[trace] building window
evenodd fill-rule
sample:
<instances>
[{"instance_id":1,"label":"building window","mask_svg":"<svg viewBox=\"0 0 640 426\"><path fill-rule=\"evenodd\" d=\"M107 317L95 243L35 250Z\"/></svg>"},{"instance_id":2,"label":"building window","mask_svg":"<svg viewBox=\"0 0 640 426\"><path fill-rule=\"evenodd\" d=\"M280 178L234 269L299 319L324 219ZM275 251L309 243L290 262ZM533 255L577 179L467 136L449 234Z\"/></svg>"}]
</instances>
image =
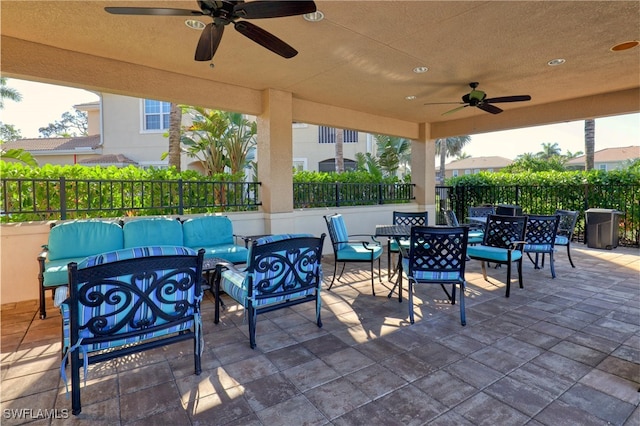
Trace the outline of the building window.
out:
<instances>
[{"instance_id":1,"label":"building window","mask_svg":"<svg viewBox=\"0 0 640 426\"><path fill-rule=\"evenodd\" d=\"M603 171L607 171L607 164L599 164L598 169Z\"/></svg>"},{"instance_id":2,"label":"building window","mask_svg":"<svg viewBox=\"0 0 640 426\"><path fill-rule=\"evenodd\" d=\"M452 172L452 176L455 177L459 176L459 174L458 170L453 170Z\"/></svg>"},{"instance_id":3,"label":"building window","mask_svg":"<svg viewBox=\"0 0 640 426\"><path fill-rule=\"evenodd\" d=\"M323 126L319 126L319 143L330 143L332 144L336 142L336 129L331 127ZM349 130L345 129L343 132L343 143L358 143L358 132L353 130Z\"/></svg>"},{"instance_id":4,"label":"building window","mask_svg":"<svg viewBox=\"0 0 640 426\"><path fill-rule=\"evenodd\" d=\"M318 163L318 172L335 172L335 159L331 158L332 159L327 159L322 161ZM344 161L344 167L345 171L352 171L357 169L357 163L353 160L345 158Z\"/></svg>"},{"instance_id":5,"label":"building window","mask_svg":"<svg viewBox=\"0 0 640 426\"><path fill-rule=\"evenodd\" d=\"M490 168L486 171L491 172L495 171L494 170L493 168Z\"/></svg>"},{"instance_id":6,"label":"building window","mask_svg":"<svg viewBox=\"0 0 640 426\"><path fill-rule=\"evenodd\" d=\"M163 131L169 129L169 120L171 103L145 99L143 105L143 131Z\"/></svg>"},{"instance_id":7,"label":"building window","mask_svg":"<svg viewBox=\"0 0 640 426\"><path fill-rule=\"evenodd\" d=\"M473 172L475 174L479 173L480 171L480 169L474 169Z\"/></svg>"},{"instance_id":8,"label":"building window","mask_svg":"<svg viewBox=\"0 0 640 426\"><path fill-rule=\"evenodd\" d=\"M294 172L303 171L307 170L307 159L305 158L294 158L293 161L293 166Z\"/></svg>"},{"instance_id":9,"label":"building window","mask_svg":"<svg viewBox=\"0 0 640 426\"><path fill-rule=\"evenodd\" d=\"M472 172L473 171L469 169L465 169L465 175L470 175Z\"/></svg>"}]
</instances>

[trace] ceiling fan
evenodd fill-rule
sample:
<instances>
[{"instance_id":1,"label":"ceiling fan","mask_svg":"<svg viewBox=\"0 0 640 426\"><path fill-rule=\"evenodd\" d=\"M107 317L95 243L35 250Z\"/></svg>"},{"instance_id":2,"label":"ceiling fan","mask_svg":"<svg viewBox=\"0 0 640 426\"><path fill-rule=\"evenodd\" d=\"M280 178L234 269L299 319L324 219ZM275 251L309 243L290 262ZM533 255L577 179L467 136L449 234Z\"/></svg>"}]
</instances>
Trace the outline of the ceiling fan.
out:
<instances>
[{"instance_id":1,"label":"ceiling fan","mask_svg":"<svg viewBox=\"0 0 640 426\"><path fill-rule=\"evenodd\" d=\"M195 53L195 61L208 61L212 59L219 45L226 25L233 23L234 27L237 31L260 45L285 58L292 58L298 53L295 49L274 35L247 21L236 21L240 18L252 19L272 18L299 15L315 12L316 8L314 1L277 1L265 0L246 3L242 0L198 0L198 4L201 10L195 10L168 8L128 7L105 7L106 12L118 15L190 16L210 16L214 21L206 25L201 34Z\"/></svg>"},{"instance_id":2,"label":"ceiling fan","mask_svg":"<svg viewBox=\"0 0 640 426\"><path fill-rule=\"evenodd\" d=\"M492 114L499 114L504 110L492 104L497 103L528 101L531 100L531 96L527 95L519 95L499 97L491 98L487 98L485 92L476 89L480 83L476 82L472 82L468 85L473 89L469 93L462 96L462 102L427 103L424 105L453 104L461 104L462 106L457 107L442 114L445 115L453 113L469 106L476 107Z\"/></svg>"}]
</instances>

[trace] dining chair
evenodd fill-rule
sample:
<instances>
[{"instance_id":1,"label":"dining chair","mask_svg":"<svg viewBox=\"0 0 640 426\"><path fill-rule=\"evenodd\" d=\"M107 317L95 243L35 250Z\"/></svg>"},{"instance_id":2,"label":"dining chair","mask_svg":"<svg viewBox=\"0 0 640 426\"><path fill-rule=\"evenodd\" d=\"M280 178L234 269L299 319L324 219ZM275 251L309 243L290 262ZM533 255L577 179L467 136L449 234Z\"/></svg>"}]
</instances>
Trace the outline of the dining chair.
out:
<instances>
[{"instance_id":1,"label":"dining chair","mask_svg":"<svg viewBox=\"0 0 640 426\"><path fill-rule=\"evenodd\" d=\"M407 276L409 284L408 291L408 306L410 323L414 324L414 304L413 300L414 286L421 284L439 284L443 289L452 305L456 304L456 286L459 287L460 320L462 325L466 325L464 292L466 287L465 274L465 269L469 228L465 226L451 227L443 227L413 226L411 232L408 253L405 254L406 248L402 247L403 254L402 265L403 271ZM402 286L402 273L399 277L399 285ZM452 285L450 294L445 285Z\"/></svg>"},{"instance_id":2,"label":"dining chair","mask_svg":"<svg viewBox=\"0 0 640 426\"><path fill-rule=\"evenodd\" d=\"M576 211L557 209L555 214L560 216L558 228L555 241L555 246L566 246L568 259L572 267L575 268L574 264L571 257L570 248L578 216L578 211Z\"/></svg>"},{"instance_id":3,"label":"dining chair","mask_svg":"<svg viewBox=\"0 0 640 426\"><path fill-rule=\"evenodd\" d=\"M495 263L499 265L507 265L506 293L505 297L509 297L510 292L512 263L516 262L518 270L519 287L523 289L522 268L523 249L527 223L527 216L514 216L488 215L483 242L480 244L468 247L467 252L467 256L471 259L480 260L482 263L482 269L483 277L487 282L486 262Z\"/></svg>"},{"instance_id":4,"label":"dining chair","mask_svg":"<svg viewBox=\"0 0 640 426\"><path fill-rule=\"evenodd\" d=\"M550 259L549 264L552 278L555 278L554 257L556 236L560 217L559 215L528 215L528 220L526 229L524 251L534 265L535 269L540 269L544 267L544 263L545 255L548 254ZM541 263L539 266L539 258L541 254ZM535 254L535 259L531 256Z\"/></svg>"},{"instance_id":5,"label":"dining chair","mask_svg":"<svg viewBox=\"0 0 640 426\"><path fill-rule=\"evenodd\" d=\"M393 211L393 225L420 226L428 226L428 211L418 212L405 212ZM392 268L392 263L391 261L392 253L400 253L400 249L399 244L407 248L409 247L409 238L389 238L387 242L388 272L390 278L394 276L397 268Z\"/></svg>"},{"instance_id":6,"label":"dining chair","mask_svg":"<svg viewBox=\"0 0 640 426\"><path fill-rule=\"evenodd\" d=\"M445 220L447 226L452 227L465 226L469 228L468 239L468 244L478 244L483 241L484 233L484 226L480 224L476 223L459 223L459 222L455 213L453 210L444 210L444 214Z\"/></svg>"},{"instance_id":7,"label":"dining chair","mask_svg":"<svg viewBox=\"0 0 640 426\"><path fill-rule=\"evenodd\" d=\"M471 206L473 207L469 207L469 217L473 218L474 217L488 217L489 215L496 214L495 207L493 206Z\"/></svg>"},{"instance_id":8,"label":"dining chair","mask_svg":"<svg viewBox=\"0 0 640 426\"><path fill-rule=\"evenodd\" d=\"M332 281L327 290L330 290L336 279L337 265L339 261L343 263L341 272L337 279L339 281L342 276L347 262L352 263L370 263L372 293L375 297L374 278L374 262L378 260L378 275L381 283L380 259L384 249L372 234L348 234L344 219L341 214L323 215L327 226L334 253L334 269ZM367 240L352 240L351 237L367 237Z\"/></svg>"}]
</instances>

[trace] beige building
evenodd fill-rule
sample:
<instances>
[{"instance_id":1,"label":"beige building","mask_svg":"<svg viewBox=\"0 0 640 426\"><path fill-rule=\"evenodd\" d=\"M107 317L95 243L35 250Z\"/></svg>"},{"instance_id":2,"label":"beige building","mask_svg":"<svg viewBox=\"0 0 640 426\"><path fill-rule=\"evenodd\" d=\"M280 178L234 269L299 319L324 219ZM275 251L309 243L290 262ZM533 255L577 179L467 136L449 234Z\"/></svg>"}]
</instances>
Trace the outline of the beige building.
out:
<instances>
[{"instance_id":1,"label":"beige building","mask_svg":"<svg viewBox=\"0 0 640 426\"><path fill-rule=\"evenodd\" d=\"M100 101L73 106L78 110L86 112L88 116L88 136L72 138L48 138L24 139L7 143L6 148L23 149L30 152L40 164L50 164L61 165L69 164L126 166L131 164L143 167L166 167L169 160L160 158L168 149L168 138L164 136L168 132L169 122L170 103L166 102L102 93ZM322 171L335 171L334 163L336 132L334 128L301 123L293 123L293 167L297 170ZM356 152L372 152L375 148L371 135L351 130L344 130L343 155L346 169L355 168ZM183 153L182 162L182 169L199 169L197 161ZM182 121L186 126L189 122L189 118L186 114Z\"/></svg>"},{"instance_id":2,"label":"beige building","mask_svg":"<svg viewBox=\"0 0 640 426\"><path fill-rule=\"evenodd\" d=\"M594 152L594 169L608 171L622 168L631 161L640 158L640 146L631 146L625 147L607 148ZM586 156L582 155L571 160L566 164L566 168L572 170L584 170L585 166L585 160Z\"/></svg>"},{"instance_id":3,"label":"beige building","mask_svg":"<svg viewBox=\"0 0 640 426\"><path fill-rule=\"evenodd\" d=\"M453 161L445 165L445 177L448 178L478 173L482 171L491 172L496 172L513 163L513 160L497 156L490 156L488 157L472 157ZM439 172L439 166L436 171L436 176Z\"/></svg>"}]
</instances>

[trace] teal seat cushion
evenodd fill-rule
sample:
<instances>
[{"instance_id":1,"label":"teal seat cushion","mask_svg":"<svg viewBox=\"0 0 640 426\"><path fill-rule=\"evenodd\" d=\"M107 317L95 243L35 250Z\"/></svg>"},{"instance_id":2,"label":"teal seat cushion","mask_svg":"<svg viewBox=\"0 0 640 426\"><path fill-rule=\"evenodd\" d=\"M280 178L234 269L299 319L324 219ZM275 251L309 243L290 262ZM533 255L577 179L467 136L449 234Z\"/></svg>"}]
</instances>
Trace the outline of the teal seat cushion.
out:
<instances>
[{"instance_id":1,"label":"teal seat cushion","mask_svg":"<svg viewBox=\"0 0 640 426\"><path fill-rule=\"evenodd\" d=\"M143 246L184 246L182 225L178 220L167 218L151 218L149 219L142 219L132 220L124 224L124 248L138 247Z\"/></svg>"},{"instance_id":2,"label":"teal seat cushion","mask_svg":"<svg viewBox=\"0 0 640 426\"><path fill-rule=\"evenodd\" d=\"M198 249L203 248L205 251L205 258L211 258L215 257L223 259L234 264L246 262L249 250L243 246L232 244L221 244L222 245L200 247L198 246L191 247L194 249Z\"/></svg>"},{"instance_id":3,"label":"teal seat cushion","mask_svg":"<svg viewBox=\"0 0 640 426\"><path fill-rule=\"evenodd\" d=\"M563 235L557 235L555 239L555 245L568 245L569 243L569 238Z\"/></svg>"},{"instance_id":4,"label":"teal seat cushion","mask_svg":"<svg viewBox=\"0 0 640 426\"><path fill-rule=\"evenodd\" d=\"M553 246L550 244L528 244L524 245L524 252L541 253L549 253L554 250Z\"/></svg>"},{"instance_id":5,"label":"teal seat cushion","mask_svg":"<svg viewBox=\"0 0 640 426\"><path fill-rule=\"evenodd\" d=\"M227 216L204 216L188 219L182 223L182 227L184 235L184 245L188 247L211 247L219 245L234 244L232 221Z\"/></svg>"},{"instance_id":6,"label":"teal seat cushion","mask_svg":"<svg viewBox=\"0 0 640 426\"><path fill-rule=\"evenodd\" d=\"M47 260L52 261L61 259L82 258L98 254L103 252L115 250L123 248L124 240L122 227L118 223L92 220L81 220L62 223L55 226L50 230L47 247L48 247Z\"/></svg>"},{"instance_id":7,"label":"teal seat cushion","mask_svg":"<svg viewBox=\"0 0 640 426\"><path fill-rule=\"evenodd\" d=\"M480 259L488 261L501 262L507 262L509 250L508 249L479 245L468 246L467 251L467 255L472 258ZM522 252L518 250L513 250L511 253L511 261L516 261L522 258Z\"/></svg>"},{"instance_id":8,"label":"teal seat cushion","mask_svg":"<svg viewBox=\"0 0 640 426\"><path fill-rule=\"evenodd\" d=\"M419 270L417 271L412 271L411 277L420 282L427 282L440 283L446 281L461 281L460 271L448 271L444 270L438 271L425 271ZM403 265L403 269L406 274L409 274L409 259L404 258L402 263Z\"/></svg>"},{"instance_id":9,"label":"teal seat cushion","mask_svg":"<svg viewBox=\"0 0 640 426\"><path fill-rule=\"evenodd\" d=\"M69 258L50 261L45 262L45 269L43 275L44 278L43 283L43 287L53 287L68 284L68 264L72 262L80 263L87 257L78 257L76 258Z\"/></svg>"},{"instance_id":10,"label":"teal seat cushion","mask_svg":"<svg viewBox=\"0 0 640 426\"><path fill-rule=\"evenodd\" d=\"M395 252L399 252L400 247L399 246L396 240L397 239L391 239L390 242L390 251ZM401 245L403 249L408 250L410 246L410 240L408 239L401 239L400 241L400 245Z\"/></svg>"},{"instance_id":11,"label":"teal seat cushion","mask_svg":"<svg viewBox=\"0 0 640 426\"><path fill-rule=\"evenodd\" d=\"M368 249L361 243L351 243L343 245L345 247L337 251L336 256L338 261L350 260L353 261L364 261L371 260L372 252L373 250L373 260L378 259L382 255L383 251L382 247L373 243L368 245Z\"/></svg>"}]
</instances>

